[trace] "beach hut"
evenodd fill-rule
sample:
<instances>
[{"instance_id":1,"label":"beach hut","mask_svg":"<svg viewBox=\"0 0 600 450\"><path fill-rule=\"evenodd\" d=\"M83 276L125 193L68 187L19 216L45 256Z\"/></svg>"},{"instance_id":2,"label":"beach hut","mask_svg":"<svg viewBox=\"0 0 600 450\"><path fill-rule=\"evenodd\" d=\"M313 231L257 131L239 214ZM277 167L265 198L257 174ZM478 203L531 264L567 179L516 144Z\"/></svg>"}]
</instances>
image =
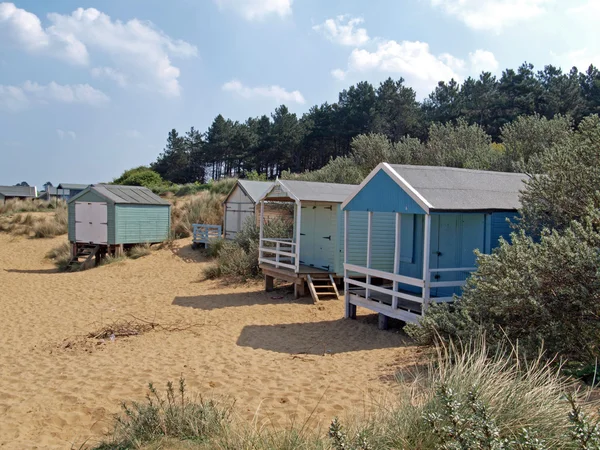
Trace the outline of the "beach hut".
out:
<instances>
[{"instance_id":1,"label":"beach hut","mask_svg":"<svg viewBox=\"0 0 600 450\"><path fill-rule=\"evenodd\" d=\"M60 183L57 187L58 192L62 194L62 199L68 200L73 197L74 197L84 190L90 185L86 184L64 183Z\"/></svg>"},{"instance_id":2,"label":"beach hut","mask_svg":"<svg viewBox=\"0 0 600 450\"><path fill-rule=\"evenodd\" d=\"M163 242L168 239L170 231L170 203L162 199L144 187L112 185L91 185L68 201L68 236L73 248L73 263L80 262L81 257L90 262L94 256L100 259L107 254L120 255L128 247L138 244Z\"/></svg>"},{"instance_id":3,"label":"beach hut","mask_svg":"<svg viewBox=\"0 0 600 450\"><path fill-rule=\"evenodd\" d=\"M8 200L14 199L29 200L34 200L37 196L37 188L34 186L0 186L0 202L4 203Z\"/></svg>"},{"instance_id":4,"label":"beach hut","mask_svg":"<svg viewBox=\"0 0 600 450\"><path fill-rule=\"evenodd\" d=\"M260 234L259 263L265 277L265 288L271 290L275 278L294 283L296 296L304 295L307 286L314 301L327 296L337 296L336 279L341 279L344 274L344 224L341 203L358 187L353 185L283 180L279 180L260 198ZM294 212L294 230L292 236L272 237L264 237L264 209L266 204L278 202L292 203ZM368 212L355 213L355 221L348 231L353 237L347 250L353 259L360 260L361 256L366 254L365 240L360 236L366 236ZM389 239L393 239L394 218L383 217L374 224L377 232L376 245L386 246Z\"/></svg>"},{"instance_id":5,"label":"beach hut","mask_svg":"<svg viewBox=\"0 0 600 450\"><path fill-rule=\"evenodd\" d=\"M347 250L344 267L346 317L355 318L357 305L379 313L381 328L387 327L387 316L407 322L416 322L431 302L450 302L455 294L459 295L467 277L475 268L475 249L488 254L498 245L500 237L509 238L510 226L507 220L515 218L519 206L519 195L527 175L441 167L394 165L383 163L376 167L342 204L345 230L351 230L358 214L367 214L368 227L364 236L360 236L366 252L359 259L355 253ZM385 219L392 222L393 233L386 246L376 245L380 238L374 224ZM345 247L351 249L357 236L346 232Z\"/></svg>"},{"instance_id":6,"label":"beach hut","mask_svg":"<svg viewBox=\"0 0 600 450\"><path fill-rule=\"evenodd\" d=\"M224 207L224 220L223 233L225 239L234 239L237 233L241 230L242 226L248 217L256 217L258 200L264 195L267 190L273 186L273 182L268 182L244 180L238 180L235 186L230 192L223 203Z\"/></svg>"}]
</instances>

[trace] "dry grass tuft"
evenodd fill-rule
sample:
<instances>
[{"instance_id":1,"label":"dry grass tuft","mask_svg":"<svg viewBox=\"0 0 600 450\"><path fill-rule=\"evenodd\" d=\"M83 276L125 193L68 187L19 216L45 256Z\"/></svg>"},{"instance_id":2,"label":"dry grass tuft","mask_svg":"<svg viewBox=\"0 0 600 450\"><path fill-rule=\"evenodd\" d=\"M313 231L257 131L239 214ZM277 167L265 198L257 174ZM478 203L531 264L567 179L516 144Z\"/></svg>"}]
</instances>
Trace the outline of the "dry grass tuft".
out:
<instances>
[{"instance_id":1,"label":"dry grass tuft","mask_svg":"<svg viewBox=\"0 0 600 450\"><path fill-rule=\"evenodd\" d=\"M4 205L5 216L0 217L0 231L18 235L30 236L36 238L48 238L66 234L68 230L68 214L65 202L58 202L58 206L55 210L55 204L46 202L29 202L18 200L13 200ZM33 214L43 212L51 212L55 211L51 216L47 214ZM25 214L17 211L30 211Z\"/></svg>"},{"instance_id":2,"label":"dry grass tuft","mask_svg":"<svg viewBox=\"0 0 600 450\"><path fill-rule=\"evenodd\" d=\"M172 210L171 226L172 232L175 238L183 238L192 236L192 224L209 224L220 225L223 220L223 207L222 203L225 198L225 194L203 191L186 200L177 200L173 203Z\"/></svg>"},{"instance_id":3,"label":"dry grass tuft","mask_svg":"<svg viewBox=\"0 0 600 450\"><path fill-rule=\"evenodd\" d=\"M137 259L151 254L152 250L149 244L141 244L133 247L127 252L127 256L131 259Z\"/></svg>"},{"instance_id":4,"label":"dry grass tuft","mask_svg":"<svg viewBox=\"0 0 600 450\"><path fill-rule=\"evenodd\" d=\"M52 249L46 254L46 258L47 258L53 261L60 271L64 271L66 270L71 259L71 244L68 242L64 242L56 247Z\"/></svg>"}]
</instances>

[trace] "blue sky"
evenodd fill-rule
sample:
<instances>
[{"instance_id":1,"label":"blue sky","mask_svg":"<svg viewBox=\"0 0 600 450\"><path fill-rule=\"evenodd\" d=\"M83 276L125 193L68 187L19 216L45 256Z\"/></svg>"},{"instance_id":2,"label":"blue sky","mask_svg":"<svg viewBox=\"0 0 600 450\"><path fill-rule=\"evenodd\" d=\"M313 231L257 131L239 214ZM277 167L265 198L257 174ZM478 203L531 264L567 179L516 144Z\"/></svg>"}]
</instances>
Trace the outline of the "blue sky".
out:
<instances>
[{"instance_id":1,"label":"blue sky","mask_svg":"<svg viewBox=\"0 0 600 450\"><path fill-rule=\"evenodd\" d=\"M485 70L500 75L503 68L515 68L526 60L540 69L549 62L569 70L574 64L582 70L590 64L600 65L600 40L594 23L600 15L600 0L169 0L106 0L70 1L19 0L0 4L0 185L24 181L41 186L45 181L87 183L109 181L126 169L153 161L164 146L168 131L173 128L183 132L193 126L204 132L217 114L237 120L272 112L282 102L299 115L315 104L336 101L339 90L364 79L376 84L388 77L404 77L423 99L439 80L462 79Z\"/></svg>"}]
</instances>

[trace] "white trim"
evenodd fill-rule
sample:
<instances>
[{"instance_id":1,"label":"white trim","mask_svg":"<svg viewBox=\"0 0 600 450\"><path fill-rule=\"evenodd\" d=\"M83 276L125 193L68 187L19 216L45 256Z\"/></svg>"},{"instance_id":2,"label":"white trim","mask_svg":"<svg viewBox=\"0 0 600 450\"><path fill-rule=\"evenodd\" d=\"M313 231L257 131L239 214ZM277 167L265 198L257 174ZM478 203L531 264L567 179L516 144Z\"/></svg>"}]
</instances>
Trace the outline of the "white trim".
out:
<instances>
[{"instance_id":1,"label":"white trim","mask_svg":"<svg viewBox=\"0 0 600 450\"><path fill-rule=\"evenodd\" d=\"M348 276L348 272L346 268L348 261L348 233L349 211L343 211L344 229L344 256L343 261L344 283L344 290L345 312L345 318L349 318L350 314L349 301L349 284L345 281Z\"/></svg>"},{"instance_id":2,"label":"white trim","mask_svg":"<svg viewBox=\"0 0 600 450\"><path fill-rule=\"evenodd\" d=\"M353 305L360 306L396 319L409 323L417 323L421 316L411 312L400 309L392 310L391 306L385 305L372 300L365 299L355 294L349 294L349 303Z\"/></svg>"},{"instance_id":3,"label":"white trim","mask_svg":"<svg viewBox=\"0 0 600 450\"><path fill-rule=\"evenodd\" d=\"M471 273L477 270L477 267L463 267L461 268L446 268L430 269L430 273L443 272L467 272Z\"/></svg>"},{"instance_id":4,"label":"white trim","mask_svg":"<svg viewBox=\"0 0 600 450\"><path fill-rule=\"evenodd\" d=\"M296 273L299 273L300 267L300 253L301 231L301 216L302 210L301 203L298 199L295 204L296 212L296 240L295 244L296 246L295 269Z\"/></svg>"},{"instance_id":5,"label":"white trim","mask_svg":"<svg viewBox=\"0 0 600 450\"><path fill-rule=\"evenodd\" d=\"M387 163L380 163L344 201L341 206L343 211L350 202L371 180L377 174L383 169L408 195L427 213L434 207L414 188L404 179Z\"/></svg>"},{"instance_id":6,"label":"white trim","mask_svg":"<svg viewBox=\"0 0 600 450\"><path fill-rule=\"evenodd\" d=\"M426 214L424 222L424 236L423 259L423 270L424 286L422 294L423 298L423 314L428 306L430 299L431 292L430 291L430 279L431 275L430 268L430 256L431 248L430 250L431 228L431 214Z\"/></svg>"},{"instance_id":7,"label":"white trim","mask_svg":"<svg viewBox=\"0 0 600 450\"><path fill-rule=\"evenodd\" d=\"M418 287L424 287L424 280L420 279L397 274L393 274L389 272L382 271L351 264L345 264L345 269L350 272L373 276L377 278L381 278L406 284Z\"/></svg>"},{"instance_id":8,"label":"white trim","mask_svg":"<svg viewBox=\"0 0 600 450\"><path fill-rule=\"evenodd\" d=\"M344 280L346 283L360 287L366 290L373 291L389 295L397 302L397 299L395 297L401 298L416 303L422 304L424 300L420 297L402 292L394 292L393 290L383 287L369 284L350 278ZM371 299L370 295L368 298Z\"/></svg>"},{"instance_id":9,"label":"white trim","mask_svg":"<svg viewBox=\"0 0 600 450\"><path fill-rule=\"evenodd\" d=\"M373 212L369 210L368 215L367 241L367 249L366 264L368 269L372 268L371 267L372 261L372 228ZM371 275L367 274L367 285L370 285L371 285ZM370 290L368 286L366 288L366 297L369 298L370 296Z\"/></svg>"},{"instance_id":10,"label":"white trim","mask_svg":"<svg viewBox=\"0 0 600 450\"><path fill-rule=\"evenodd\" d=\"M400 269L401 240L401 220L402 218L401 213L397 212L395 215L395 235L394 266L394 274L398 274ZM393 288L394 292L398 292L399 288L398 284L395 280L393 283ZM397 308L397 297L393 297L393 301L392 308L395 309Z\"/></svg>"},{"instance_id":11,"label":"white trim","mask_svg":"<svg viewBox=\"0 0 600 450\"><path fill-rule=\"evenodd\" d=\"M300 199L294 195L291 191L281 180L277 179L273 184L262 196L258 201L263 201L268 200L268 196L277 185L281 186L282 190L286 192L292 200L296 202L300 202Z\"/></svg>"}]
</instances>

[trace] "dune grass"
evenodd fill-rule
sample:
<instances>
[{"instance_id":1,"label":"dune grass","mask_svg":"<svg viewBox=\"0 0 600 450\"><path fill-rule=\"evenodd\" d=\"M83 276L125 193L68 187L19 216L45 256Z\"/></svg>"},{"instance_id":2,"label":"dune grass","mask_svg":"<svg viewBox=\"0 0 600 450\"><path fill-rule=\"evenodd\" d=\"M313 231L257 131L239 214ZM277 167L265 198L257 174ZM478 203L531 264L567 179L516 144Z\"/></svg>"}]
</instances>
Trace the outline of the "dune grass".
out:
<instances>
[{"instance_id":1,"label":"dune grass","mask_svg":"<svg viewBox=\"0 0 600 450\"><path fill-rule=\"evenodd\" d=\"M187 199L181 200L175 200L172 207L171 229L175 238L183 238L192 236L192 224L211 224L218 225L222 224L223 218L223 202L225 198L224 194L207 191L203 191Z\"/></svg>"},{"instance_id":2,"label":"dune grass","mask_svg":"<svg viewBox=\"0 0 600 450\"><path fill-rule=\"evenodd\" d=\"M151 254L152 250L149 244L140 244L131 248L127 253L127 257L131 259L137 259Z\"/></svg>"},{"instance_id":3,"label":"dune grass","mask_svg":"<svg viewBox=\"0 0 600 450\"><path fill-rule=\"evenodd\" d=\"M66 270L71 259L71 244L65 241L58 246L53 248L46 254L46 258L51 259L60 271L64 271Z\"/></svg>"},{"instance_id":4,"label":"dune grass","mask_svg":"<svg viewBox=\"0 0 600 450\"><path fill-rule=\"evenodd\" d=\"M415 369L411 383L405 383L402 375L398 378L404 387L392 404L380 406L374 414L347 425L334 417L326 436L309 430L305 423L280 430L269 427L257 428L238 419L230 403L224 404L199 397L191 400L186 394L184 381L180 380L178 392L170 383L165 396L160 396L152 386L144 404L136 403L124 407L123 414L116 419L114 432L96 448L101 449L115 448L264 449L289 449L380 450L393 448L404 449L512 449L533 450L550 448L595 449L600 442L600 427L595 416L586 416L579 405L584 398L573 383L561 376L557 367L540 359L524 365L516 348L490 355L483 340L465 346L440 346L429 364Z\"/></svg>"},{"instance_id":5,"label":"dune grass","mask_svg":"<svg viewBox=\"0 0 600 450\"><path fill-rule=\"evenodd\" d=\"M11 200L4 205L0 205L0 210L5 214L0 214L0 231L10 233L14 235L22 235L37 238L49 238L68 233L68 213L65 201L53 202L38 202L18 200ZM36 214L34 213L46 212L50 214Z\"/></svg>"}]
</instances>

